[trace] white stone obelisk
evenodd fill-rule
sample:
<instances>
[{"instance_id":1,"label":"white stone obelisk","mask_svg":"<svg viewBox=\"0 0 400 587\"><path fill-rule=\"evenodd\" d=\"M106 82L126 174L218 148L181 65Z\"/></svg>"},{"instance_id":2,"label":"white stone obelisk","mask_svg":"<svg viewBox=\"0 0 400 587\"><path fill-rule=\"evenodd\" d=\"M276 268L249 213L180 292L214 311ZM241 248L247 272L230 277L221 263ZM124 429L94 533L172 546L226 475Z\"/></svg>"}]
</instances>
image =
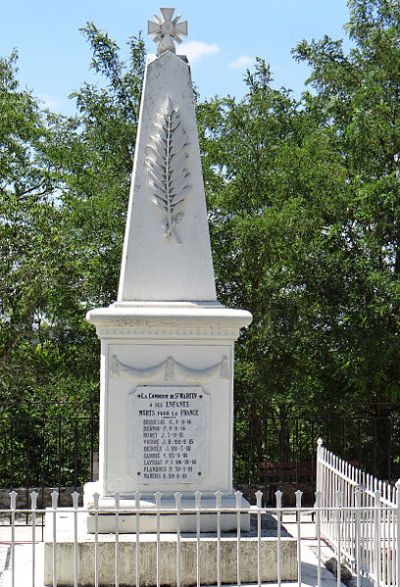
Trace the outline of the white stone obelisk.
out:
<instances>
[{"instance_id":1,"label":"white stone obelisk","mask_svg":"<svg viewBox=\"0 0 400 587\"><path fill-rule=\"evenodd\" d=\"M216 491L222 492L222 505L234 506L232 482L233 380L234 343L241 328L251 323L251 313L224 307L216 300L216 295L190 70L187 59L176 55L174 44L187 29L186 24L173 17L173 9L163 8L155 23L149 23L149 30L158 44L158 56L149 57L146 67L123 252L118 301L107 308L89 311L87 318L96 328L101 341L101 383L99 481L85 486L85 502L90 503L93 492L100 493L100 507L114 507L114 493L120 493L123 507L130 507L140 491L141 504L152 508L155 492L161 492L163 506L174 506L174 492L182 492L182 507L194 505L194 491L202 491L202 505L214 508ZM135 517L121 516L121 531L134 531ZM104 516L100 521L100 531L113 531L113 516ZM161 531L174 530L174 516L165 516L161 522ZM202 528L215 529L216 516L203 515ZM142 531L154 531L155 519L151 517L140 526ZM183 529L195 529L195 517L186 516ZM223 524L226 528L235 526L236 516L225 516ZM247 527L248 519L243 515L242 527Z\"/></svg>"}]
</instances>

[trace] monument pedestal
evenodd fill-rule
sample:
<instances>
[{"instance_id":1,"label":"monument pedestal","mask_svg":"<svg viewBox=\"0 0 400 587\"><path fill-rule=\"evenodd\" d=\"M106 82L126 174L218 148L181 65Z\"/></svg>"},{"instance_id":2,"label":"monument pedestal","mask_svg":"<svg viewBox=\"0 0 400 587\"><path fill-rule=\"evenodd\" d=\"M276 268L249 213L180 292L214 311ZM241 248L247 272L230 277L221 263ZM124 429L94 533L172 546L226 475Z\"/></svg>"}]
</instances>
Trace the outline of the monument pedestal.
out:
<instances>
[{"instance_id":1,"label":"monument pedestal","mask_svg":"<svg viewBox=\"0 0 400 587\"><path fill-rule=\"evenodd\" d=\"M115 533L117 524L119 533L154 533L158 530L162 533L180 532L195 533L198 527L200 532L217 532L218 526L222 532L236 530L238 525L238 515L235 511L227 512L222 510L239 508L248 509L250 504L241 496L239 504L235 495L222 495L218 508L220 512L218 516L215 495L201 495L201 506L197 510L196 499L194 495L183 494L180 499L179 509L177 511L175 495L163 495L158 506L156 499L154 495L141 495L138 502L134 499L124 498L119 500L119 509L123 511L118 516L118 523L115 514L115 498L100 498L98 512L96 516L93 510L87 517L87 531L93 534L96 530L100 533ZM99 483L87 483L85 487L84 507L92 510L93 504L90 496L99 491ZM241 531L246 532L250 531L250 516L248 512L239 513ZM162 514L156 514L161 508Z\"/></svg>"},{"instance_id":2,"label":"monument pedestal","mask_svg":"<svg viewBox=\"0 0 400 587\"><path fill-rule=\"evenodd\" d=\"M136 562L138 562L139 585L151 587L157 584L157 549L160 585L171 586L197 585L196 571L198 562L201 585L217 585L218 571L221 584L237 585L237 558L238 552L236 532L222 534L219 543L215 533L202 533L200 547L197 552L197 537L192 534L180 534L179 547L177 533L161 534L159 541L155 533L140 534L139 542L132 534L120 533L118 539L119 570L118 575L119 586L134 587L136 583ZM96 537L86 532L86 513L80 509L78 513L77 534L77 544L74 540L74 513L57 513L57 540L53 558L53 529L54 515L52 511L46 513L44 543L44 585L53 584L53 562L55 558L57 585L69 587L74 584L74 570L76 561L78 585L94 585L95 554L97 542L99 585L116 585L115 563L116 559L115 534L100 534ZM280 581L295 581L297 577L297 542L295 538L281 537L279 544L275 536L269 536L263 531L259 542L256 528L247 534L242 533L240 545L240 571L241 583L258 584L258 565L258 556L261 582L278 581L278 547L280 551ZM177 556L179 550L179 563Z\"/></svg>"},{"instance_id":3,"label":"monument pedestal","mask_svg":"<svg viewBox=\"0 0 400 587\"><path fill-rule=\"evenodd\" d=\"M233 376L233 361L234 343L242 326L250 322L252 316L246 311L228 309L217 303L117 303L108 308L89 311L88 320L95 325L102 344L100 429L99 482L85 486L85 505L91 505L94 493L100 494L99 507L111 510L115 507L114 493L120 494L121 507L134 507L134 492L141 493L140 508L155 508L155 492L161 492L162 508L175 509L175 492L182 493L182 508L196 508L194 492L202 492L201 507L208 512L201 515L201 525L208 530L217 530L217 515L208 511L215 508L215 491L222 492L221 507L235 507L236 503L232 483ZM141 515L141 532L155 532L156 515ZM176 526L176 515L162 515L161 532L173 531ZM237 514L222 514L221 521L224 530L235 529L237 524ZM181 515L185 531L196 531L196 514ZM112 531L112 516L102 515L98 517L100 533ZM134 516L127 516L122 521L125 531L135 532ZM241 527L245 531L249 526L248 514L241 514ZM88 529L93 532L93 518L89 515ZM242 499L242 506L247 507L248 503Z\"/></svg>"}]
</instances>

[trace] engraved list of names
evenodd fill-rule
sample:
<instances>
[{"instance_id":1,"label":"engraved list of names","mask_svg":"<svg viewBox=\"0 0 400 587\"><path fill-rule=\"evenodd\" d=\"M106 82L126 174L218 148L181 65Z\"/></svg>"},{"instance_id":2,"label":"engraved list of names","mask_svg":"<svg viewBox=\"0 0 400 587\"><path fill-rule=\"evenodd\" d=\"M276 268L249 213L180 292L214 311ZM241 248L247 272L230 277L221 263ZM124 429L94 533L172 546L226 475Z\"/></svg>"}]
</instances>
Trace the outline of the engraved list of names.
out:
<instances>
[{"instance_id":1,"label":"engraved list of names","mask_svg":"<svg viewBox=\"0 0 400 587\"><path fill-rule=\"evenodd\" d=\"M200 386L138 386L130 398L130 404L132 428L131 437L131 462L132 470L137 476L138 481L146 485L157 484L176 484L197 483L206 472L208 467L208 437L209 397Z\"/></svg>"}]
</instances>

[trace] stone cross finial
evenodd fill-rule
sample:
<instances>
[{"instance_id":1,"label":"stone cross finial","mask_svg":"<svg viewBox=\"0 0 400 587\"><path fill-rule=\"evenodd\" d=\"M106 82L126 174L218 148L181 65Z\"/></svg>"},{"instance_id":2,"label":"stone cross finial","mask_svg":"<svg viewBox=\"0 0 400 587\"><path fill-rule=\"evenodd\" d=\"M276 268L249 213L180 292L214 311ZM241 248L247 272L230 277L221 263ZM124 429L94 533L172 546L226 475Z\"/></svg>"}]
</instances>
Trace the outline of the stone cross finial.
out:
<instances>
[{"instance_id":1,"label":"stone cross finial","mask_svg":"<svg viewBox=\"0 0 400 587\"><path fill-rule=\"evenodd\" d=\"M154 17L157 22L148 21L148 34L152 37L154 42L158 45L157 50L157 55L160 55L165 52L168 51L175 53L175 42L180 43L182 42L181 35L187 36L187 21L179 22L180 17L179 15L172 19L175 9L173 8L160 8L163 19L159 16Z\"/></svg>"}]
</instances>

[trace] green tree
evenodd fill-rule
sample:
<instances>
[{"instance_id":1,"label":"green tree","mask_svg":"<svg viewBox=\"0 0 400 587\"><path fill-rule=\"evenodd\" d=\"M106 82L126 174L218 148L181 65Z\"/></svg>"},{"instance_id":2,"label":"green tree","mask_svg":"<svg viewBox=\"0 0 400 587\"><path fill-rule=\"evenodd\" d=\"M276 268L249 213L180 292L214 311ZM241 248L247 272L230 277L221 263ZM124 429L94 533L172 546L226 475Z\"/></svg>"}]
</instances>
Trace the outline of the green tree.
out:
<instances>
[{"instance_id":1,"label":"green tree","mask_svg":"<svg viewBox=\"0 0 400 587\"><path fill-rule=\"evenodd\" d=\"M250 308L255 321L242 337L237 356L236 406L240 434L249 429L260 454L254 459L256 467L263 453L264 415L285 417L292 413L306 419L320 416L369 414L386 415L400 400L399 377L399 182L396 155L399 151L399 2L365 0L349 3L350 19L347 29L354 45L346 55L341 41L301 42L295 51L296 58L306 60L313 70L310 79L314 92L305 92L298 103L285 91L273 90L268 67L259 59L255 72L247 74L248 92L240 103L230 99L218 99L199 106L205 178L212 226L214 257L220 297L230 305Z\"/></svg>"},{"instance_id":2,"label":"green tree","mask_svg":"<svg viewBox=\"0 0 400 587\"><path fill-rule=\"evenodd\" d=\"M325 37L321 42L300 42L295 53L298 59L306 60L312 67L310 81L317 93L313 102L325 124L334 128L336 134L335 149L343 160L345 173L342 191L346 206L326 228L328 242L342 252L337 262L342 265L338 286L340 296L338 301L340 334L338 353L342 356L341 369L356 400L375 403L379 414L387 402L399 403L400 397L399 303L400 299L400 220L399 215L400 191L398 154L400 150L400 49L398 33L400 21L400 4L395 0L350 0L350 20L346 28L354 47L346 54L341 43Z\"/></svg>"},{"instance_id":3,"label":"green tree","mask_svg":"<svg viewBox=\"0 0 400 587\"><path fill-rule=\"evenodd\" d=\"M44 428L48 420L47 449L61 454L57 445L59 434L73 446L74 425L72 421L76 416L90 416L91 410L98 402L99 344L95 333L85 320L86 309L109 304L115 300L134 146L144 64L144 46L141 39L129 39L130 61L125 65L119 58L118 46L107 36L90 23L83 30L93 50L92 66L106 78L101 87L86 85L73 95L79 108L76 117L69 118L42 111L31 93L21 89L16 78L16 56L1 61L2 86L1 99L2 112L1 129L1 245L1 371L0 392L5 413L2 423L13 436L15 457L13 467L21 471L38 457L29 448L36 444L39 452L46 449L39 444L44 434L32 426L35 416ZM47 473L60 476L55 458ZM69 471L70 461L65 466L65 474ZM10 420L10 405L14 416Z\"/></svg>"},{"instance_id":4,"label":"green tree","mask_svg":"<svg viewBox=\"0 0 400 587\"><path fill-rule=\"evenodd\" d=\"M386 414L400 403L399 361L399 254L400 50L398 39L400 8L397 0L349 0L350 19L346 29L353 45L345 52L342 42L325 37L320 41L300 42L293 55L311 65L310 90L297 101L287 89L275 90L268 65L260 58L253 71L247 72L245 96L240 101L227 97L197 103L203 165L219 299L228 305L250 309L255 319L237 345L235 388L238 468L242 467L250 451L255 472L265 453L266 416L284 421L294 414L305 420L329 415ZM21 88L16 77L16 55L0 61L0 280L0 391L2 399L13 401L21 414L29 415L26 398L47 403L44 413L59 416L55 402L81 401L93 405L97 399L99 345L93 329L84 321L87 309L112 303L116 296L145 57L142 38L129 39L129 62L122 62L116 42L89 22L83 29L92 51L92 66L101 78L101 85L85 85L72 96L77 106L76 116L68 118L42 110L30 92ZM29 417L21 419L20 439L29 435ZM284 460L290 436L284 431L279 449Z\"/></svg>"}]
</instances>

